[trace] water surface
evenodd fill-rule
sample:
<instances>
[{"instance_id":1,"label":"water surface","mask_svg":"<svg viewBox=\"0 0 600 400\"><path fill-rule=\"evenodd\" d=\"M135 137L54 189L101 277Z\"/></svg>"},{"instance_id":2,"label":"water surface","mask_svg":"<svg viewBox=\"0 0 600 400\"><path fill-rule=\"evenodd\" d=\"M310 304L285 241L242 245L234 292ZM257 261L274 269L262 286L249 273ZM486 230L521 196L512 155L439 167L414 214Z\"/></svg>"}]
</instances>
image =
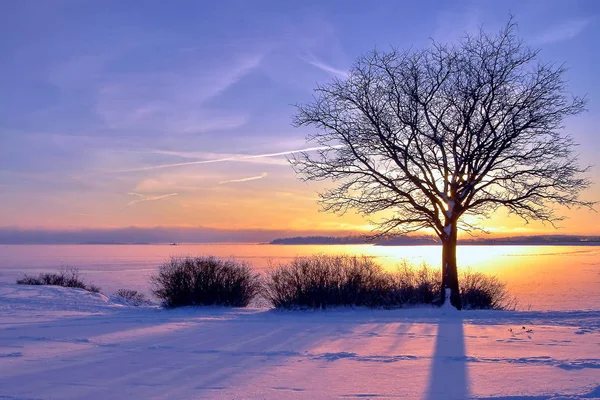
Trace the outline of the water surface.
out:
<instances>
[{"instance_id":1,"label":"water surface","mask_svg":"<svg viewBox=\"0 0 600 400\"><path fill-rule=\"evenodd\" d=\"M197 255L214 255L222 257L232 257L249 262L258 270L265 270L270 266L285 262L294 257L315 254L341 254L366 255L374 257L386 268L393 269L404 259L413 264L426 263L433 267L439 267L441 255L441 246L384 246L362 245L275 245L253 244L183 244L176 246L160 245L0 245L0 281L11 282L24 273L34 274L56 270L65 265L79 268L85 279L102 287L104 293L110 294L120 288L129 288L149 292L148 279L162 262L172 256ZM569 310L598 309L600 302L600 246L458 246L457 253L459 267L496 275L507 284L512 294L517 297L522 308L530 308L536 310Z\"/></svg>"}]
</instances>

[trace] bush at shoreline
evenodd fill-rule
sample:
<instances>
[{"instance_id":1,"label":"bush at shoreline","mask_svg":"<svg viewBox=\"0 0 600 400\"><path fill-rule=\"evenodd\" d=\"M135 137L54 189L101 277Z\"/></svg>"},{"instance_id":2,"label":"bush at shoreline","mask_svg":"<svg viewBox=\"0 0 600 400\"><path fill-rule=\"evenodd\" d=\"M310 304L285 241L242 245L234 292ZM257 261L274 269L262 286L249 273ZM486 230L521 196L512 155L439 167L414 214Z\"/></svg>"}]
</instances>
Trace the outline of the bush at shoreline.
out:
<instances>
[{"instance_id":1,"label":"bush at shoreline","mask_svg":"<svg viewBox=\"0 0 600 400\"><path fill-rule=\"evenodd\" d=\"M158 274L151 278L152 291L155 296L161 300L166 307L171 308L185 306L217 306L246 307L254 297L258 295L261 287L259 277L247 264L231 260L225 260L214 257L186 257L184 258L173 258L159 267Z\"/></svg>"},{"instance_id":2,"label":"bush at shoreline","mask_svg":"<svg viewBox=\"0 0 600 400\"><path fill-rule=\"evenodd\" d=\"M115 292L114 297L128 304L135 306L149 305L150 301L146 299L145 295L137 290L127 289L120 289Z\"/></svg>"},{"instance_id":3,"label":"bush at shoreline","mask_svg":"<svg viewBox=\"0 0 600 400\"><path fill-rule=\"evenodd\" d=\"M395 272L387 272L370 258L345 256L313 256L295 258L290 263L279 266L267 272L264 284L264 295L274 308L291 309L322 309L338 306L363 306L375 308L399 308L405 306L432 305L438 300L441 290L439 272L425 265L417 269L411 267L404 261ZM508 293L504 284L495 277L467 271L460 274L460 284L461 296L465 309L493 309L497 310L514 309L515 303Z\"/></svg>"},{"instance_id":4,"label":"bush at shoreline","mask_svg":"<svg viewBox=\"0 0 600 400\"><path fill-rule=\"evenodd\" d=\"M489 276L481 273L468 270L459 274L459 282L462 302L464 309L483 309L506 310L515 310L517 306L517 302L515 298L510 295L506 288L506 285L494 276Z\"/></svg>"},{"instance_id":5,"label":"bush at shoreline","mask_svg":"<svg viewBox=\"0 0 600 400\"><path fill-rule=\"evenodd\" d=\"M424 264L416 269L403 261L394 272L386 271L372 258L341 255L332 256L315 255L308 257L297 257L260 275L253 270L249 264L230 259L221 259L213 256L172 258L160 266L157 274L150 279L153 294L168 308L187 306L211 306L244 307L251 305L270 306L276 309L323 309L342 306L378 308L398 308L407 306L432 305L438 301L441 290L439 271ZM516 301L509 294L504 284L497 278L468 270L460 273L459 281L462 302L465 309L488 309L499 310L516 309ZM36 285L53 285L99 292L100 288L82 281L76 268L63 268L57 273L43 273L36 276L25 275L17 280L17 284ZM143 294L134 290L119 289L114 297L128 304L138 306L151 304Z\"/></svg>"},{"instance_id":6,"label":"bush at shoreline","mask_svg":"<svg viewBox=\"0 0 600 400\"><path fill-rule=\"evenodd\" d=\"M26 285L49 285L83 289L90 292L98 293L101 289L97 286L87 283L80 278L78 269L69 267L64 267L57 273L42 273L37 276L31 276L26 274L21 278L17 279L16 283Z\"/></svg>"},{"instance_id":7,"label":"bush at shoreline","mask_svg":"<svg viewBox=\"0 0 600 400\"><path fill-rule=\"evenodd\" d=\"M359 306L376 307L388 302L388 294L386 277L380 266L371 259L366 257L332 256L314 256L294 258L289 264L283 265L267 272L263 292L268 301L276 308L325 308L337 306Z\"/></svg>"}]
</instances>

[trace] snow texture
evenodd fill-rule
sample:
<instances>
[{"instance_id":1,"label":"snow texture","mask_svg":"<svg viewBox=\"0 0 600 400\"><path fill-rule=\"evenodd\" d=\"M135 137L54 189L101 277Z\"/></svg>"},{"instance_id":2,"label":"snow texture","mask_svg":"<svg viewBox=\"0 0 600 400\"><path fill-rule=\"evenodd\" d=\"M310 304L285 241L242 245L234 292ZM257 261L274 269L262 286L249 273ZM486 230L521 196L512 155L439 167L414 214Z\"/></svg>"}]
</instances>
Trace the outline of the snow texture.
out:
<instances>
[{"instance_id":1,"label":"snow texture","mask_svg":"<svg viewBox=\"0 0 600 400\"><path fill-rule=\"evenodd\" d=\"M314 312L279 312L267 309L194 308L163 310L154 305L138 307L121 304L106 296L68 288L17 285L1 283L0 288L0 398L13 399L282 399L380 398L433 399L588 399L600 396L600 311L509 312L491 311L448 312L444 309L420 308L392 310L342 309Z\"/></svg>"},{"instance_id":2,"label":"snow texture","mask_svg":"<svg viewBox=\"0 0 600 400\"><path fill-rule=\"evenodd\" d=\"M454 210L455 204L456 203L452 200L449 200L447 201L448 205L448 210L446 211L446 215L449 219L452 215Z\"/></svg>"},{"instance_id":3,"label":"snow texture","mask_svg":"<svg viewBox=\"0 0 600 400\"><path fill-rule=\"evenodd\" d=\"M445 299L442 308L445 312L451 312L458 311L455 307L451 305L451 299L450 301L451 293L451 289L449 288L445 288Z\"/></svg>"},{"instance_id":4,"label":"snow texture","mask_svg":"<svg viewBox=\"0 0 600 400\"><path fill-rule=\"evenodd\" d=\"M444 231L447 236L450 236L452 230L452 226L454 225L450 224L444 227Z\"/></svg>"}]
</instances>

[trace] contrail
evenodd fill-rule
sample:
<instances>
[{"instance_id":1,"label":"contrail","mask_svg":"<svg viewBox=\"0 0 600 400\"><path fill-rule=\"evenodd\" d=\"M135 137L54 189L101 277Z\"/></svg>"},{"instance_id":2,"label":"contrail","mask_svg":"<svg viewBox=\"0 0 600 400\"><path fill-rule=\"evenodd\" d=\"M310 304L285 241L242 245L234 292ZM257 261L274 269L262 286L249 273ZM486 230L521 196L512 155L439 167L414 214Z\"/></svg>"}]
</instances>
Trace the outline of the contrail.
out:
<instances>
[{"instance_id":1,"label":"contrail","mask_svg":"<svg viewBox=\"0 0 600 400\"><path fill-rule=\"evenodd\" d=\"M194 161L170 164L166 164L136 168L118 171L119 172L132 172L153 170L171 168L183 166L197 165L235 161L260 158L273 157L285 155L290 155L305 152L315 151L343 147L343 145L339 145L337 146L330 146L314 147L303 149L286 151L274 153L270 153L255 155L242 155L210 160L206 160Z\"/></svg>"},{"instance_id":2,"label":"contrail","mask_svg":"<svg viewBox=\"0 0 600 400\"><path fill-rule=\"evenodd\" d=\"M142 199L130 201L126 206L130 206L137 203L148 201L153 201L169 197L178 195L178 193L172 193L164 195L147 197L143 195L136 193L130 192L132 193L127 193L130 195L134 195L140 197Z\"/></svg>"},{"instance_id":3,"label":"contrail","mask_svg":"<svg viewBox=\"0 0 600 400\"><path fill-rule=\"evenodd\" d=\"M348 78L350 75L348 71L343 70L336 68L315 60L312 61L306 60L308 63L330 74L344 78Z\"/></svg>"},{"instance_id":4,"label":"contrail","mask_svg":"<svg viewBox=\"0 0 600 400\"><path fill-rule=\"evenodd\" d=\"M240 182L244 182L261 179L267 176L269 174L265 173L262 173L261 175L250 177L238 179L228 180L219 182L219 184L235 183Z\"/></svg>"},{"instance_id":5,"label":"contrail","mask_svg":"<svg viewBox=\"0 0 600 400\"><path fill-rule=\"evenodd\" d=\"M319 60L312 54L308 54L308 57L299 56L299 58L305 62L331 75L340 77L346 79L351 75L348 70L339 69L325 63Z\"/></svg>"}]
</instances>

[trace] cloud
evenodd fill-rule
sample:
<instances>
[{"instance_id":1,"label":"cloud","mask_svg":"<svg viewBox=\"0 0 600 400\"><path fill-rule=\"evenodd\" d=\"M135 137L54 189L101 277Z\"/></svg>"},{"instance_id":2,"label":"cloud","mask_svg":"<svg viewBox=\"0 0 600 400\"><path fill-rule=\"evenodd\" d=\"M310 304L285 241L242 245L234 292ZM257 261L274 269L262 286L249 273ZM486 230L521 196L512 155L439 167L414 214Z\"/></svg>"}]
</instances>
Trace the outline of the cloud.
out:
<instances>
[{"instance_id":1,"label":"cloud","mask_svg":"<svg viewBox=\"0 0 600 400\"><path fill-rule=\"evenodd\" d=\"M229 89L251 72L260 66L266 52L256 51L240 55L223 57L210 65L198 64L199 60L182 60L182 66L171 72L154 72L120 76L105 83L98 93L95 111L111 129L128 129L176 133L201 132L236 128L246 124L249 117L248 111L240 109L235 110L210 107L207 103Z\"/></svg>"},{"instance_id":2,"label":"cloud","mask_svg":"<svg viewBox=\"0 0 600 400\"><path fill-rule=\"evenodd\" d=\"M531 41L535 44L550 44L573 39L584 31L592 22L592 18L581 18L579 19L573 19L552 27L539 35Z\"/></svg>"},{"instance_id":3,"label":"cloud","mask_svg":"<svg viewBox=\"0 0 600 400\"><path fill-rule=\"evenodd\" d=\"M255 155L234 155L227 157L217 159L193 161L180 163L166 164L142 167L117 171L122 173L129 172L135 172L152 170L194 165L228 162L233 161L244 161L256 159L280 156L296 154L299 153L315 151L341 147L342 145L337 146L325 147L315 147L271 153Z\"/></svg>"},{"instance_id":4,"label":"cloud","mask_svg":"<svg viewBox=\"0 0 600 400\"><path fill-rule=\"evenodd\" d=\"M178 193L172 193L163 195L155 196L147 196L137 193L131 192L126 194L131 195L139 197L139 199L137 200L133 200L126 204L129 206L142 202L150 201L154 201L169 197L178 195Z\"/></svg>"},{"instance_id":5,"label":"cloud","mask_svg":"<svg viewBox=\"0 0 600 400\"><path fill-rule=\"evenodd\" d=\"M346 70L340 69L327 64L317 59L313 56L311 56L310 59L301 57L302 60L315 67L333 76L344 78L348 78L350 73Z\"/></svg>"},{"instance_id":6,"label":"cloud","mask_svg":"<svg viewBox=\"0 0 600 400\"><path fill-rule=\"evenodd\" d=\"M255 176L245 178L229 180L219 182L219 184L223 184L234 183L251 181L261 179L267 176L269 174L265 173L262 173L261 175Z\"/></svg>"},{"instance_id":7,"label":"cloud","mask_svg":"<svg viewBox=\"0 0 600 400\"><path fill-rule=\"evenodd\" d=\"M251 158L253 159L239 158L241 154L225 153L203 152L168 151L164 150L151 150L150 153L155 154L177 157L187 159L197 160L197 161L227 158L235 158L235 162L242 162L275 165L288 165L286 160L271 158Z\"/></svg>"}]
</instances>

